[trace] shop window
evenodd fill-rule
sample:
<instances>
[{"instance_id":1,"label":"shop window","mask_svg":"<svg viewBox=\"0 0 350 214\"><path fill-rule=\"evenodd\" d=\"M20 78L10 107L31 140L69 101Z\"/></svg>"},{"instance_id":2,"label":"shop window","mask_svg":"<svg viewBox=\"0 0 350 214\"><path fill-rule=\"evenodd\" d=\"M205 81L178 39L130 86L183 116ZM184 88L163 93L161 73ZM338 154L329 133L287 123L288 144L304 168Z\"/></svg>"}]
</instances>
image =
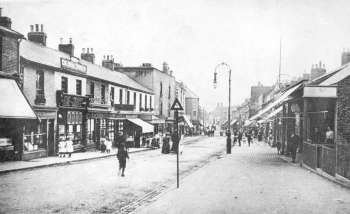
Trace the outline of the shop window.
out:
<instances>
[{"instance_id":1,"label":"shop window","mask_svg":"<svg viewBox=\"0 0 350 214\"><path fill-rule=\"evenodd\" d=\"M24 152L27 152L34 151L42 149L46 149L46 133L47 127L46 129L47 120L42 120L39 124L36 122L32 122L25 124L24 128L23 141L23 148Z\"/></svg>"},{"instance_id":2,"label":"shop window","mask_svg":"<svg viewBox=\"0 0 350 214\"><path fill-rule=\"evenodd\" d=\"M91 97L94 97L95 86L94 82L90 82L90 93Z\"/></svg>"},{"instance_id":3,"label":"shop window","mask_svg":"<svg viewBox=\"0 0 350 214\"><path fill-rule=\"evenodd\" d=\"M127 91L127 103L129 106L130 102L130 91Z\"/></svg>"},{"instance_id":4,"label":"shop window","mask_svg":"<svg viewBox=\"0 0 350 214\"><path fill-rule=\"evenodd\" d=\"M101 138L105 138L107 133L106 127L107 129L106 124L106 119L101 119L100 128L100 136Z\"/></svg>"},{"instance_id":5,"label":"shop window","mask_svg":"<svg viewBox=\"0 0 350 214\"><path fill-rule=\"evenodd\" d=\"M63 93L68 93L68 78L66 77L61 77L61 89Z\"/></svg>"},{"instance_id":6,"label":"shop window","mask_svg":"<svg viewBox=\"0 0 350 214\"><path fill-rule=\"evenodd\" d=\"M88 124L87 122L88 128L88 137L87 135L88 140L88 144L92 144L94 143L95 135L95 119L88 119Z\"/></svg>"},{"instance_id":7,"label":"shop window","mask_svg":"<svg viewBox=\"0 0 350 214\"><path fill-rule=\"evenodd\" d=\"M76 80L76 93L77 95L81 95L82 93L82 81L80 80Z\"/></svg>"},{"instance_id":8,"label":"shop window","mask_svg":"<svg viewBox=\"0 0 350 214\"><path fill-rule=\"evenodd\" d=\"M73 138L73 143L76 144L81 144L82 142L82 112L74 111L68 111L67 114L67 124L66 122L67 132L63 134L67 137L72 136Z\"/></svg>"},{"instance_id":9,"label":"shop window","mask_svg":"<svg viewBox=\"0 0 350 214\"><path fill-rule=\"evenodd\" d=\"M106 103L105 100L105 85L101 85L101 104L105 104Z\"/></svg>"},{"instance_id":10,"label":"shop window","mask_svg":"<svg viewBox=\"0 0 350 214\"><path fill-rule=\"evenodd\" d=\"M122 99L123 101L123 89L120 89L119 92L119 104L123 104Z\"/></svg>"},{"instance_id":11,"label":"shop window","mask_svg":"<svg viewBox=\"0 0 350 214\"><path fill-rule=\"evenodd\" d=\"M123 132L124 130L124 122L121 120L119 120L118 123L118 132Z\"/></svg>"},{"instance_id":12,"label":"shop window","mask_svg":"<svg viewBox=\"0 0 350 214\"><path fill-rule=\"evenodd\" d=\"M114 139L114 120L108 120L108 128L107 133L108 131L108 136L109 140L113 141Z\"/></svg>"}]
</instances>

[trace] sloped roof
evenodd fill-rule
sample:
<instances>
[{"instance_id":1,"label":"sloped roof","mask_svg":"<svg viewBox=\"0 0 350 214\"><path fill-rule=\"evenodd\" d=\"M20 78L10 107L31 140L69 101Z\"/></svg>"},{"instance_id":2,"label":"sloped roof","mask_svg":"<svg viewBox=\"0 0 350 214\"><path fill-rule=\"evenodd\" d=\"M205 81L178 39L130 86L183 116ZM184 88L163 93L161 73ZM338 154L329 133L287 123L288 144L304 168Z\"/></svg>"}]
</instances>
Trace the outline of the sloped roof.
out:
<instances>
[{"instance_id":1,"label":"sloped roof","mask_svg":"<svg viewBox=\"0 0 350 214\"><path fill-rule=\"evenodd\" d=\"M23 38L23 35L20 33L11 29L7 28L3 26L0 26L0 32L5 33L3 34L8 34L14 36L14 37Z\"/></svg>"},{"instance_id":2,"label":"sloped roof","mask_svg":"<svg viewBox=\"0 0 350 214\"><path fill-rule=\"evenodd\" d=\"M24 58L31 61L46 65L57 68L61 68L61 63L60 58L71 58L68 54L33 42L27 40L23 40L20 44L20 55ZM120 72L110 70L99 65L93 64L87 61L80 59L80 63L87 66L87 76L88 76L114 83L130 88L150 93L154 93L151 90L140 84L126 75Z\"/></svg>"},{"instance_id":3,"label":"sloped roof","mask_svg":"<svg viewBox=\"0 0 350 214\"><path fill-rule=\"evenodd\" d=\"M346 64L339 69L334 72L334 74L329 77L318 85L322 86L330 86L336 84L340 81L344 79L350 75L350 68L349 64Z\"/></svg>"}]
</instances>

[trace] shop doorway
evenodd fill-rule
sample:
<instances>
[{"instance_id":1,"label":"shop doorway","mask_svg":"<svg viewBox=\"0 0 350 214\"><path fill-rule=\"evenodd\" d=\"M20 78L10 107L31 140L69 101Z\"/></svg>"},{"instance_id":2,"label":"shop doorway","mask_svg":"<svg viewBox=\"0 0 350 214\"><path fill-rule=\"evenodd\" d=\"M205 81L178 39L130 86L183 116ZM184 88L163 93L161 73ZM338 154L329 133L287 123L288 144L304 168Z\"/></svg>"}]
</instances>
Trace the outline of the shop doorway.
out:
<instances>
[{"instance_id":1,"label":"shop doorway","mask_svg":"<svg viewBox=\"0 0 350 214\"><path fill-rule=\"evenodd\" d=\"M54 129L54 121L55 120L52 119L48 120L48 132L47 130L48 136L48 155L51 156L55 156L55 146Z\"/></svg>"}]
</instances>

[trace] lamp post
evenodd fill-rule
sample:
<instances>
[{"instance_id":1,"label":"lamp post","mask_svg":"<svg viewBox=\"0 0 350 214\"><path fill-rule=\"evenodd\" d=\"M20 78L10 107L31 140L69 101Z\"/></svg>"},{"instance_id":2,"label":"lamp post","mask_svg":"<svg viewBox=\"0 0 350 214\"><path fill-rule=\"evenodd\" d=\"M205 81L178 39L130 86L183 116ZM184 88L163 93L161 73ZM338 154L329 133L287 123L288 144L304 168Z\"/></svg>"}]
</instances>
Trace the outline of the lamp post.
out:
<instances>
[{"instance_id":1,"label":"lamp post","mask_svg":"<svg viewBox=\"0 0 350 214\"><path fill-rule=\"evenodd\" d=\"M223 70L227 70L229 73L229 92L228 99L229 97L228 114L228 130L226 133L227 137L226 148L227 154L230 154L231 152L231 132L230 128L231 118L230 114L231 96L231 69L229 65L227 63L223 62L219 64L215 67L214 76L214 88L216 88L217 84L217 78L218 68L222 68Z\"/></svg>"}]
</instances>

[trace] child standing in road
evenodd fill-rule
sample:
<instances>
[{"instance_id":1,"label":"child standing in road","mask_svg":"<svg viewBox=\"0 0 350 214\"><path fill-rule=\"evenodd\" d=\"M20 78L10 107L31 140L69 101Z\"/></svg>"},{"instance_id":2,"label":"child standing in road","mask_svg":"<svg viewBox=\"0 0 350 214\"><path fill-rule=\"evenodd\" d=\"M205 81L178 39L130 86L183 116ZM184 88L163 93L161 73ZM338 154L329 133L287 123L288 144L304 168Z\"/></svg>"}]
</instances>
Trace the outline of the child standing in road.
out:
<instances>
[{"instance_id":1,"label":"child standing in road","mask_svg":"<svg viewBox=\"0 0 350 214\"><path fill-rule=\"evenodd\" d=\"M119 148L118 147L117 157L119 161L119 172L118 174L122 173L121 176L123 177L125 176L124 172L126 167L126 158L130 159L129 158L129 157L126 147L124 143L123 142Z\"/></svg>"}]
</instances>

